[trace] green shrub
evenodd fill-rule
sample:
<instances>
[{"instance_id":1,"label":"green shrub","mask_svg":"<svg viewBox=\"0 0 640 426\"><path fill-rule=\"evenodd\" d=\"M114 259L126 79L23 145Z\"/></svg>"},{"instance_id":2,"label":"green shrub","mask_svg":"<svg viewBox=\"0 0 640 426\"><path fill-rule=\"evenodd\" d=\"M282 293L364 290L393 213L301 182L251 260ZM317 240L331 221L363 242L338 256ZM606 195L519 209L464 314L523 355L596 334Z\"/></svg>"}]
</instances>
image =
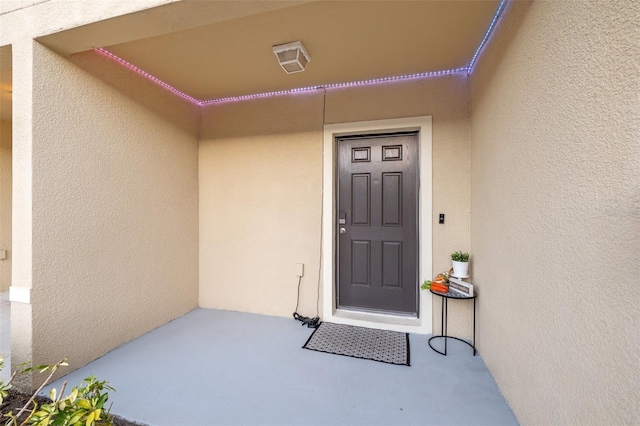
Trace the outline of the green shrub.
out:
<instances>
[{"instance_id":1,"label":"green shrub","mask_svg":"<svg viewBox=\"0 0 640 426\"><path fill-rule=\"evenodd\" d=\"M0 405L7 396L13 380L17 375L35 372L44 373L48 371L49 375L38 389L33 394L25 405L15 414L11 411L2 417L8 418L4 426L20 426L24 425L53 426L81 425L85 426L112 425L113 420L105 406L108 399L108 392L116 390L109 386L106 381L99 381L95 376L86 377L80 387L74 387L69 395L64 396L66 381L62 385L59 394L55 388L50 391L49 396L51 401L40 405L36 401L36 397L39 393L51 380L56 371L61 367L68 365L65 359L56 364L35 366L25 365L19 366L6 384L0 381ZM4 358L0 356L0 371L4 365Z\"/></svg>"}]
</instances>

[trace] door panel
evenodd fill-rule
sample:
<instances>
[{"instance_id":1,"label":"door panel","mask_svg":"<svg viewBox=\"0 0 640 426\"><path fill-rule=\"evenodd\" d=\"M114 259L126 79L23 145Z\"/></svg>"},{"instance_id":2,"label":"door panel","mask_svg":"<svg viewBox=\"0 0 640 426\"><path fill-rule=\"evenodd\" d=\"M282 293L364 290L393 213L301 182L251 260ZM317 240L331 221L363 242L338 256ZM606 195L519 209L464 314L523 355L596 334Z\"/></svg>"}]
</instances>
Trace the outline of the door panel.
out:
<instances>
[{"instance_id":1,"label":"door panel","mask_svg":"<svg viewBox=\"0 0 640 426\"><path fill-rule=\"evenodd\" d=\"M382 222L383 226L402 226L402 173L383 173L382 178Z\"/></svg>"},{"instance_id":2,"label":"door panel","mask_svg":"<svg viewBox=\"0 0 640 426\"><path fill-rule=\"evenodd\" d=\"M366 226L370 225L370 211L371 207L370 198L370 174L352 174L352 225L362 225Z\"/></svg>"},{"instance_id":3,"label":"door panel","mask_svg":"<svg viewBox=\"0 0 640 426\"><path fill-rule=\"evenodd\" d=\"M417 278L417 214L418 166L417 133L405 134L348 137L338 138L338 216L346 219L343 224L337 225L342 229L337 233L338 243L337 306L343 308L413 314L417 314L418 287Z\"/></svg>"},{"instance_id":4,"label":"door panel","mask_svg":"<svg viewBox=\"0 0 640 426\"><path fill-rule=\"evenodd\" d=\"M352 241L351 263L353 265L351 269L352 273L351 281L353 285L370 286L371 242L369 241Z\"/></svg>"},{"instance_id":5,"label":"door panel","mask_svg":"<svg viewBox=\"0 0 640 426\"><path fill-rule=\"evenodd\" d=\"M383 241L382 244L383 249L382 252L382 287L391 287L402 288L402 242L393 242Z\"/></svg>"}]
</instances>

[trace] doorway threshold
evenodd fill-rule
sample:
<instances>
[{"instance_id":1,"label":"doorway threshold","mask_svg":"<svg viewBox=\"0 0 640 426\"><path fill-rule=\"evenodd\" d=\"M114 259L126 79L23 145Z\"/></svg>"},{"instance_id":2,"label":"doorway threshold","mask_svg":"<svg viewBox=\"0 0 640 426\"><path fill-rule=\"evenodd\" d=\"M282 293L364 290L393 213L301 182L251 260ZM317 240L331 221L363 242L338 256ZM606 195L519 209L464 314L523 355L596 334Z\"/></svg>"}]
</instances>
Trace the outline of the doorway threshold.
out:
<instances>
[{"instance_id":1,"label":"doorway threshold","mask_svg":"<svg viewBox=\"0 0 640 426\"><path fill-rule=\"evenodd\" d=\"M398 315L382 313L359 311L343 309L336 309L331 317L328 321L340 324L351 325L369 328L375 328L385 330L410 333L425 334L422 330L422 320L414 316Z\"/></svg>"}]
</instances>

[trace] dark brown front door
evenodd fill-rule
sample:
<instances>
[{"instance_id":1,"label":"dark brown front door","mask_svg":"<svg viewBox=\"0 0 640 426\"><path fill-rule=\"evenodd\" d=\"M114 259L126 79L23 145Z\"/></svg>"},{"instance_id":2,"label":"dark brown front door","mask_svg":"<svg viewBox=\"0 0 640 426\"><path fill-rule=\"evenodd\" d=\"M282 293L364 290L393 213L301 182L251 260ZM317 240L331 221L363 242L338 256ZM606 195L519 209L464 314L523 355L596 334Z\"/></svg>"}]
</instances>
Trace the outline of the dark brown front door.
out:
<instances>
[{"instance_id":1,"label":"dark brown front door","mask_svg":"<svg viewBox=\"0 0 640 426\"><path fill-rule=\"evenodd\" d=\"M337 139L339 153L338 158L338 280L337 305L341 308L413 314L417 314L417 296L418 292L417 273L417 243L418 139L416 133L403 134L343 137Z\"/></svg>"}]
</instances>

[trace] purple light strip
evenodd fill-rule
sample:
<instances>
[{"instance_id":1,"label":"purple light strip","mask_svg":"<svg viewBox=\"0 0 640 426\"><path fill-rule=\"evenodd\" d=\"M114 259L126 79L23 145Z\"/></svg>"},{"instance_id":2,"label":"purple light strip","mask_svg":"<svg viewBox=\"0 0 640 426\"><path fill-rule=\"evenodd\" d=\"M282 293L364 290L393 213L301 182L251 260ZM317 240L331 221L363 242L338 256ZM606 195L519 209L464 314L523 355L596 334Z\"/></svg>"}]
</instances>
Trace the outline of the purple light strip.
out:
<instances>
[{"instance_id":1,"label":"purple light strip","mask_svg":"<svg viewBox=\"0 0 640 426\"><path fill-rule=\"evenodd\" d=\"M306 93L317 90L321 90L324 86L319 85L317 86L311 86L293 89L278 91L260 93L254 94L229 97L213 99L201 101L202 106L214 104L219 103L241 101L246 100L255 99L285 95L302 93Z\"/></svg>"},{"instance_id":2,"label":"purple light strip","mask_svg":"<svg viewBox=\"0 0 640 426\"><path fill-rule=\"evenodd\" d=\"M94 50L103 55L119 63L129 69L135 72L153 82L175 94L201 107L202 102L194 98L181 91L132 64L112 53L102 48L95 48Z\"/></svg>"},{"instance_id":3,"label":"purple light strip","mask_svg":"<svg viewBox=\"0 0 640 426\"><path fill-rule=\"evenodd\" d=\"M248 95L220 98L201 101L201 105L208 105L227 102L232 102L291 94L304 93L325 89L336 89L352 87L359 87L377 84L393 82L428 78L454 74L469 71L466 67L432 72L427 72L365 80L343 83L336 83L324 85L318 85L286 90L260 93Z\"/></svg>"},{"instance_id":4,"label":"purple light strip","mask_svg":"<svg viewBox=\"0 0 640 426\"><path fill-rule=\"evenodd\" d=\"M490 24L485 34L473 56L467 68L469 74L471 74L476 61L479 55L489 38L493 31L498 20L502 13L506 8L508 0L502 0L498 7Z\"/></svg>"},{"instance_id":5,"label":"purple light strip","mask_svg":"<svg viewBox=\"0 0 640 426\"><path fill-rule=\"evenodd\" d=\"M277 91L238 96L220 98L207 100L199 100L192 97L170 85L103 48L95 48L94 50L103 55L115 61L173 93L199 106L230 102L234 102L255 99L278 96L312 92L317 90L336 89L352 87L359 87L378 84L443 76L464 72L468 75L471 74L476 61L492 33L500 17L506 8L510 0L502 0L480 44L476 50L468 66L446 70L411 74L343 83L336 83L324 85L320 85Z\"/></svg>"}]
</instances>

